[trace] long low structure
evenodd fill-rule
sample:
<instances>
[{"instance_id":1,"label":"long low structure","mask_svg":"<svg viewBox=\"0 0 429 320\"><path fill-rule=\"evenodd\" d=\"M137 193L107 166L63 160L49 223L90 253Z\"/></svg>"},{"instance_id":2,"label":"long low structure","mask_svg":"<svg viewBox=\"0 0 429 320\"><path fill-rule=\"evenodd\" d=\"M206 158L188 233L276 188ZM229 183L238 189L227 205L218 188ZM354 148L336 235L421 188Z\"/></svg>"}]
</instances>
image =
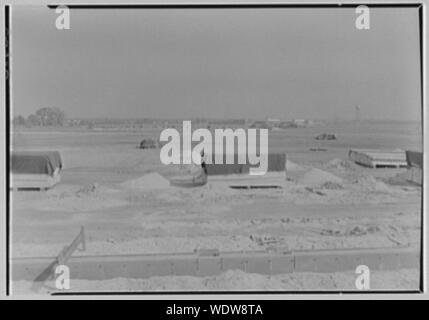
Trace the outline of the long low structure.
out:
<instances>
[{"instance_id":1,"label":"long low structure","mask_svg":"<svg viewBox=\"0 0 429 320\"><path fill-rule=\"evenodd\" d=\"M400 149L392 150L363 149L351 149L348 155L350 160L356 163L367 167L374 168L394 168L407 167L407 163L405 151Z\"/></svg>"},{"instance_id":2,"label":"long low structure","mask_svg":"<svg viewBox=\"0 0 429 320\"><path fill-rule=\"evenodd\" d=\"M51 188L60 181L60 172L62 168L62 160L59 151L12 151L11 158L11 183L10 188L15 190L24 189L39 189L39 190Z\"/></svg>"},{"instance_id":3,"label":"long low structure","mask_svg":"<svg viewBox=\"0 0 429 320\"><path fill-rule=\"evenodd\" d=\"M223 158L223 164L215 164L215 156L211 155L212 160L212 164L207 164L207 175L218 175L241 174L248 174L251 167L256 167L258 166L253 166L249 163L241 164L238 163L238 154L234 154L234 164L226 164L226 156L224 153ZM286 154L282 153L269 153L268 156L268 172L278 172L285 171L286 167Z\"/></svg>"},{"instance_id":4,"label":"long low structure","mask_svg":"<svg viewBox=\"0 0 429 320\"><path fill-rule=\"evenodd\" d=\"M365 265L372 270L379 270L418 269L420 265L420 251L416 248L404 248L345 249L327 250L289 251L218 252L217 250L203 250L197 253L169 254L126 255L112 256L91 256L71 257L66 264L70 269L70 279L104 280L123 277L128 278L147 278L155 276L183 275L194 276L210 276L219 274L228 270L241 270L245 272L270 275L300 272L308 272L327 273L354 270L360 265ZM55 264L53 258L16 258L11 260L12 268L12 280L17 281L21 280L34 281L44 281L40 274L55 272Z\"/></svg>"}]
</instances>

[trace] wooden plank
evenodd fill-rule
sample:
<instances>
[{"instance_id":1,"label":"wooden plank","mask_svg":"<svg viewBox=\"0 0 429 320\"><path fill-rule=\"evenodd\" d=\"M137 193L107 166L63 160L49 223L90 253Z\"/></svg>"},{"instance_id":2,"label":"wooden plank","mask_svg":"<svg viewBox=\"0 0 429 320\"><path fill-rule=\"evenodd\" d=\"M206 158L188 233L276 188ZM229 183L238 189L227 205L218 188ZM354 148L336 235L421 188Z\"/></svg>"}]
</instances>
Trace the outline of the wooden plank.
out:
<instances>
[{"instance_id":1,"label":"wooden plank","mask_svg":"<svg viewBox=\"0 0 429 320\"><path fill-rule=\"evenodd\" d=\"M55 270L58 265L65 265L73 253L78 247L82 243L82 250L85 250L85 242L84 229L82 226L79 233L75 238L70 245L65 247L55 259L44 269L40 270L38 262L37 265L40 273L34 278L34 283L32 287L32 291L39 291L45 282L50 279L54 277L55 273ZM29 274L34 271L38 269L32 269Z\"/></svg>"}]
</instances>

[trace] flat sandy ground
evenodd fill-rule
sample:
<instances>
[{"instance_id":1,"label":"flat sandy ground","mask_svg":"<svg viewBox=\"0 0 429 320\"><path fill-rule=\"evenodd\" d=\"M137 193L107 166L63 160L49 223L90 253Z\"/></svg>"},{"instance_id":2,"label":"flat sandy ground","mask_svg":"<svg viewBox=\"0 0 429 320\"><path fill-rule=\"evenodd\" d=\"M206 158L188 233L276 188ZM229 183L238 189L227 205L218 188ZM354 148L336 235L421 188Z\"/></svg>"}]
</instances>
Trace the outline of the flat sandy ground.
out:
<instances>
[{"instance_id":1,"label":"flat sandy ground","mask_svg":"<svg viewBox=\"0 0 429 320\"><path fill-rule=\"evenodd\" d=\"M232 190L228 185L249 183L248 177L210 177L207 185L198 188L186 189L166 186L165 182L171 176L184 173L187 169L166 167L159 162L159 150L144 150L135 148L143 138L157 137L159 131L142 129L130 130L23 130L12 133L12 147L16 150L60 150L64 165L61 184L45 192L11 192L12 257L54 256L78 234L80 226L84 226L87 239L87 250L78 255L101 255L190 252L199 249L217 248L221 251L254 250L277 247L293 250L308 249L367 248L406 246L419 247L421 227L421 188L405 181L403 176L406 169L365 169L346 160L349 148L372 148L421 150L421 131L418 123L365 122L360 124L340 122L301 128L270 132L270 152L286 152L289 161L287 175L269 174L259 182L281 185L282 189L264 190ZM160 279L117 279L105 281L78 281L76 287L82 290L129 290L196 290L237 290L250 281L252 289L289 289L298 290L347 288L350 284L346 274L281 275L273 277L231 271L219 276L209 278L167 277ZM378 288L418 288L419 270L399 270L378 274ZM318 141L313 138L323 132L336 134L337 141ZM313 152L308 149L315 147L324 148L328 151ZM18 282L16 292L27 286ZM228 277L239 277L232 283Z\"/></svg>"},{"instance_id":2,"label":"flat sandy ground","mask_svg":"<svg viewBox=\"0 0 429 320\"><path fill-rule=\"evenodd\" d=\"M173 276L155 277L144 279L133 279L121 278L99 281L74 280L70 281L70 292L104 292L108 291L119 292L144 292L167 291L171 292L184 291L239 291L243 292L260 291L274 292L283 291L356 291L356 275L353 271L334 273L299 273L275 275L271 276L247 273L240 270L229 270L219 275L207 277ZM415 291L419 284L418 278L419 274L418 270L408 269L402 269L393 271L371 272L370 283L371 290L383 291L406 290L411 290ZM32 283L27 281L19 281L14 283L12 294L34 294L30 289ZM38 293L45 294L58 292L53 281L48 281Z\"/></svg>"}]
</instances>

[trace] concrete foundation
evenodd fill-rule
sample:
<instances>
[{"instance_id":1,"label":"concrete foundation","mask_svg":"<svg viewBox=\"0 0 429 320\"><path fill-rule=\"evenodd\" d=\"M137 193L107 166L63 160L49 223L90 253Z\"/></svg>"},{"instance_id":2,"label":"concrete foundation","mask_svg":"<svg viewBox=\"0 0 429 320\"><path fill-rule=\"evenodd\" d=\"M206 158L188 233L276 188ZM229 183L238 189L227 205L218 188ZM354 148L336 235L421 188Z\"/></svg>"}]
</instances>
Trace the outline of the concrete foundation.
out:
<instances>
[{"instance_id":1,"label":"concrete foundation","mask_svg":"<svg viewBox=\"0 0 429 320\"><path fill-rule=\"evenodd\" d=\"M230 252L214 254L185 254L163 255L136 255L71 257L67 263L70 270L71 279L103 280L121 277L128 278L148 278L154 276L180 275L197 276L209 276L216 275L228 270L238 269L246 272L270 275L298 272L336 272L354 270L360 265L366 265L372 270L394 270L404 268L420 268L420 252L415 248L381 248L379 249L358 249L276 252L259 251L253 252ZM12 281L22 280L33 281L52 263L53 258L17 258L11 260L12 268Z\"/></svg>"}]
</instances>

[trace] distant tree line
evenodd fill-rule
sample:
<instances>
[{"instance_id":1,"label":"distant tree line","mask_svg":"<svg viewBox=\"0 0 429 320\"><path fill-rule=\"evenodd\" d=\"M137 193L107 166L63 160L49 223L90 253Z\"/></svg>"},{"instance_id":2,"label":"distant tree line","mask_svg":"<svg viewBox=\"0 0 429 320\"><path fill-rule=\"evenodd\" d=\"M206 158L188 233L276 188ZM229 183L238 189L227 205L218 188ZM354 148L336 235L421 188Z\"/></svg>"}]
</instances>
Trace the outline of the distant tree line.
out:
<instances>
[{"instance_id":1,"label":"distant tree line","mask_svg":"<svg viewBox=\"0 0 429 320\"><path fill-rule=\"evenodd\" d=\"M34 114L31 114L26 118L21 115L15 116L12 121L13 126L26 126L30 127L39 126L45 127L46 126L63 126L65 123L65 113L61 109L54 107L48 107L42 108L37 110Z\"/></svg>"}]
</instances>

